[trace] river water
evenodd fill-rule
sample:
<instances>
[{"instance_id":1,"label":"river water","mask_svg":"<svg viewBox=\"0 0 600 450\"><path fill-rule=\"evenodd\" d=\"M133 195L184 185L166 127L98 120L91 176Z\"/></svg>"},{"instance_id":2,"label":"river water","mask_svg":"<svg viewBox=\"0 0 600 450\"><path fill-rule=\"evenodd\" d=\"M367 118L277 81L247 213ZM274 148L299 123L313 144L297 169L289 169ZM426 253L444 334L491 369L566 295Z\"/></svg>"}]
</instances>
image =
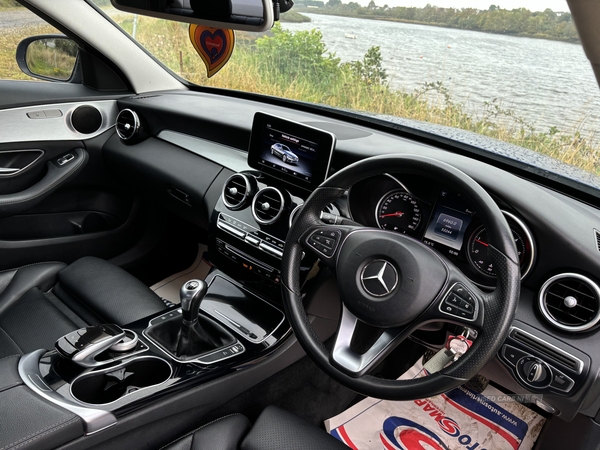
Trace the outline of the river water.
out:
<instances>
[{"instance_id":1,"label":"river water","mask_svg":"<svg viewBox=\"0 0 600 450\"><path fill-rule=\"evenodd\" d=\"M371 46L379 44L390 87L410 92L423 87L424 83L441 81L448 90L453 101L463 103L469 113L481 114L485 102L495 101L504 109L510 109L540 131L547 131L554 126L563 131L572 132L578 129L588 136L600 129L600 90L581 45L547 40L526 38L420 25L312 14L307 14L313 22L297 24L281 23L288 30L306 30L316 28L322 32L327 48L343 61L360 60ZM592 140L597 141L600 136L599 132Z\"/></svg>"}]
</instances>

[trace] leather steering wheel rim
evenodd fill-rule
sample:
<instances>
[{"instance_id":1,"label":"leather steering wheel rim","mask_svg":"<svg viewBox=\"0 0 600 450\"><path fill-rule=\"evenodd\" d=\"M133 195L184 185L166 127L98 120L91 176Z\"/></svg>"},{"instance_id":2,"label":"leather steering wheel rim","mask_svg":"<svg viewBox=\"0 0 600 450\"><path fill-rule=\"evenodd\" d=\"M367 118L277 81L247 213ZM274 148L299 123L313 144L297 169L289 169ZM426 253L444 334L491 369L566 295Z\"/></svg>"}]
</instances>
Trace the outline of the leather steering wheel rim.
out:
<instances>
[{"instance_id":1,"label":"leather steering wheel rim","mask_svg":"<svg viewBox=\"0 0 600 450\"><path fill-rule=\"evenodd\" d=\"M468 175L448 164L426 157L415 155L386 155L369 158L348 166L328 179L310 195L291 227L287 237L282 260L282 293L286 315L299 342L305 351L324 372L343 385L363 395L390 400L412 400L437 395L459 386L477 374L489 360L495 356L509 332L517 306L520 289L520 269L512 233L501 211L486 191ZM341 196L354 184L369 177L384 173L410 173L436 179L449 189L460 194L474 208L487 230L489 249L497 276L497 286L493 292L483 292L471 284L466 286L474 292L482 308L477 338L468 352L448 367L428 376L409 380L388 380L367 374L353 375L342 371L332 363L330 353L319 339L312 327L303 306L300 288L300 267L303 250L307 248L306 232L324 225L320 220L320 212L330 203ZM440 295L432 299L428 311L435 307L440 300ZM448 287L447 282L439 295L447 294Z\"/></svg>"}]
</instances>

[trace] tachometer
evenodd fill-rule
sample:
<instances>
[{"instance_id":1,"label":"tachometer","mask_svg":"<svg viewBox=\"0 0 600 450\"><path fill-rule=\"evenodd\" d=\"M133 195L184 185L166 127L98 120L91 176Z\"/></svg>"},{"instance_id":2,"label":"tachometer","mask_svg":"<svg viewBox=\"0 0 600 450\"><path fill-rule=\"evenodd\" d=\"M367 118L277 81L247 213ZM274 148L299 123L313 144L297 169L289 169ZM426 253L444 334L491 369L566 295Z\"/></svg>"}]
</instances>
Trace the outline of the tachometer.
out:
<instances>
[{"instance_id":1,"label":"tachometer","mask_svg":"<svg viewBox=\"0 0 600 450\"><path fill-rule=\"evenodd\" d=\"M487 232L484 226L479 226L470 236L467 247L467 254L471 265L481 273L490 277L495 277L496 275L488 250L489 244L487 238ZM508 220L516 247L520 265L522 278L526 276L530 269L533 263L534 252L533 241L530 233L524 224L512 214L502 211Z\"/></svg>"},{"instance_id":2,"label":"tachometer","mask_svg":"<svg viewBox=\"0 0 600 450\"><path fill-rule=\"evenodd\" d=\"M422 220L422 211L419 203L416 199L406 192L402 190L396 190L387 193L379 200L376 210L376 220L379 227L383 229L406 233L410 233L417 230Z\"/></svg>"}]
</instances>

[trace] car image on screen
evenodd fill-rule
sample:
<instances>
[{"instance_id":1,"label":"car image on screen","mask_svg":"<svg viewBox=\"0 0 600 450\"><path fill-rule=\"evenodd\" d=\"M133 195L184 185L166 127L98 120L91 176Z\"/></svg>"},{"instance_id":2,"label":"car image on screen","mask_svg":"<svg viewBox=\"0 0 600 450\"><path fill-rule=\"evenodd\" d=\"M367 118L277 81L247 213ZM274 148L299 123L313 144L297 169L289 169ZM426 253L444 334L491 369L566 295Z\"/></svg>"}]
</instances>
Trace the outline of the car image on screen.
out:
<instances>
[{"instance_id":1,"label":"car image on screen","mask_svg":"<svg viewBox=\"0 0 600 450\"><path fill-rule=\"evenodd\" d=\"M276 143L271 146L271 154L275 155L282 159L283 163L297 164L299 157L291 151L288 146L280 143Z\"/></svg>"}]
</instances>

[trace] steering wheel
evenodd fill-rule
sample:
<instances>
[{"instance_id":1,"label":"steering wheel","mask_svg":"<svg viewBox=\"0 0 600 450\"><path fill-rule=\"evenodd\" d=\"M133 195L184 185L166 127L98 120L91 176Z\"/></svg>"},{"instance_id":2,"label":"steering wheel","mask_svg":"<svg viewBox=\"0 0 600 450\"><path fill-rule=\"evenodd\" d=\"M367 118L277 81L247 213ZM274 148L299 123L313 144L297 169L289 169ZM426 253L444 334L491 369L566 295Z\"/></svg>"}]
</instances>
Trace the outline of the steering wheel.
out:
<instances>
[{"instance_id":1,"label":"steering wheel","mask_svg":"<svg viewBox=\"0 0 600 450\"><path fill-rule=\"evenodd\" d=\"M363 395L390 400L412 400L437 395L459 386L474 376L497 352L509 332L517 305L520 288L520 268L511 230L497 205L485 190L469 176L448 164L427 157L408 155L386 155L366 159L349 166L329 178L311 194L289 230L282 260L282 288L285 310L295 335L306 352L320 368L341 384ZM488 248L497 277L497 286L493 292L483 292L453 265L428 246L413 238L390 231L353 225L326 225L320 219L320 213L326 206L340 197L356 182L381 173L410 173L435 179L462 196L474 208L486 228L489 244ZM401 342L422 325L433 322L449 322L478 330L478 336L469 351L449 366L428 376L409 380L390 380L369 375L370 371ZM303 306L300 288L300 266L303 251L313 254L335 274L342 303L342 312L332 351L327 350L312 328ZM380 336L365 350L356 351L354 343L363 341L360 334L365 324L372 329L378 329Z\"/></svg>"}]
</instances>

